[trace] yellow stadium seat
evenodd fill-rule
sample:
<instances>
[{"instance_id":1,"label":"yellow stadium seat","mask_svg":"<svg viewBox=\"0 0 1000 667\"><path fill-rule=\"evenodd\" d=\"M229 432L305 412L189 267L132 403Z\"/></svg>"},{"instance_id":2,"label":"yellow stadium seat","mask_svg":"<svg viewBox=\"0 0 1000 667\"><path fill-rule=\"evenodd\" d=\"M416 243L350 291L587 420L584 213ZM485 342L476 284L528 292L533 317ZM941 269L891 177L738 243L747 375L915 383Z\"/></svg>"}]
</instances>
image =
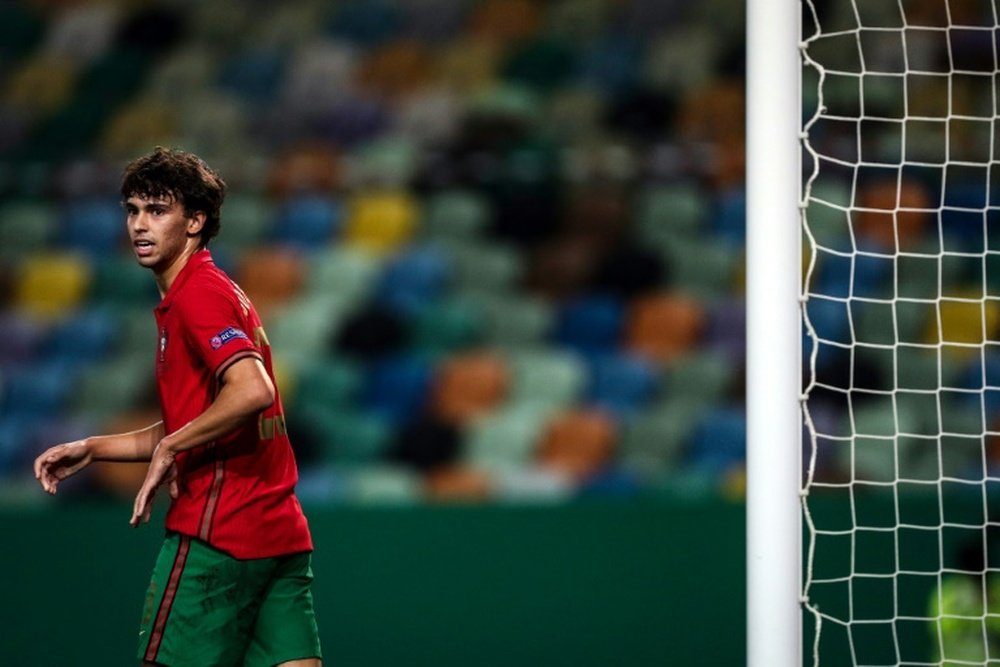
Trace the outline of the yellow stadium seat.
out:
<instances>
[{"instance_id":1,"label":"yellow stadium seat","mask_svg":"<svg viewBox=\"0 0 1000 667\"><path fill-rule=\"evenodd\" d=\"M349 204L344 236L345 244L378 253L386 253L391 252L406 244L414 235L419 217L419 212L415 199L405 191L388 190L363 192L355 196Z\"/></svg>"},{"instance_id":2,"label":"yellow stadium seat","mask_svg":"<svg viewBox=\"0 0 1000 667\"><path fill-rule=\"evenodd\" d=\"M15 304L18 308L43 318L52 318L80 305L87 296L92 277L92 268L86 260L79 256L68 254L41 254L29 257L21 264L15 278L14 293Z\"/></svg>"}]
</instances>

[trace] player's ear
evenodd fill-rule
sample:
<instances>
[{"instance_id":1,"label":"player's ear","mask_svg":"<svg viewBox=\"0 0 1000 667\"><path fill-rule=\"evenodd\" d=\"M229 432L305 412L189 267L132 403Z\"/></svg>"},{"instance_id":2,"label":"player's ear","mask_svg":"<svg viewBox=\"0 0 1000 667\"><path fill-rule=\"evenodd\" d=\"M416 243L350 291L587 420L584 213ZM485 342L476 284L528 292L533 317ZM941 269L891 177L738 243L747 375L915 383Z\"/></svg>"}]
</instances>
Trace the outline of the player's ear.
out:
<instances>
[{"instance_id":1,"label":"player's ear","mask_svg":"<svg viewBox=\"0 0 1000 667\"><path fill-rule=\"evenodd\" d=\"M204 226L207 217L205 213L201 211L196 211L188 218L187 225L187 234L190 236L195 236L200 234Z\"/></svg>"}]
</instances>

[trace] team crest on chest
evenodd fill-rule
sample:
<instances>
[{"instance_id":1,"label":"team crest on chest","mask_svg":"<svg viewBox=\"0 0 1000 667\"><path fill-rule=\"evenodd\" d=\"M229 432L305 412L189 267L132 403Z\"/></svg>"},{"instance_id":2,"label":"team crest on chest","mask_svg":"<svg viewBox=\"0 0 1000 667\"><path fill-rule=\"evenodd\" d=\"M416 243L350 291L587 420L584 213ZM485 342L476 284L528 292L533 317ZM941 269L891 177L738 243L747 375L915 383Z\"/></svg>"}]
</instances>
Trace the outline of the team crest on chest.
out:
<instances>
[{"instance_id":1,"label":"team crest on chest","mask_svg":"<svg viewBox=\"0 0 1000 667\"><path fill-rule=\"evenodd\" d=\"M165 361L165 354L167 343L167 332L166 327L161 327L159 339L159 361L161 362Z\"/></svg>"}]
</instances>

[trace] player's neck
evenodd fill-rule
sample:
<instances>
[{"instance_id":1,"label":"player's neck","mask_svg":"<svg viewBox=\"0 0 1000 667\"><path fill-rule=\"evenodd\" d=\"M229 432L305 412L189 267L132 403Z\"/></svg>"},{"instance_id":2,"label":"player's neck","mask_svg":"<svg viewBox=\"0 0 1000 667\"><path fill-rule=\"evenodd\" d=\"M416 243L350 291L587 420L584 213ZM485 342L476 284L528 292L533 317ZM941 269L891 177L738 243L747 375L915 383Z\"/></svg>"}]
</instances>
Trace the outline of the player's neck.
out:
<instances>
[{"instance_id":1,"label":"player's neck","mask_svg":"<svg viewBox=\"0 0 1000 667\"><path fill-rule=\"evenodd\" d=\"M182 252L177 255L163 270L158 270L154 269L154 278L161 296L159 297L164 298L169 290L174 281L186 265L192 256L201 249L198 238L190 238Z\"/></svg>"}]
</instances>

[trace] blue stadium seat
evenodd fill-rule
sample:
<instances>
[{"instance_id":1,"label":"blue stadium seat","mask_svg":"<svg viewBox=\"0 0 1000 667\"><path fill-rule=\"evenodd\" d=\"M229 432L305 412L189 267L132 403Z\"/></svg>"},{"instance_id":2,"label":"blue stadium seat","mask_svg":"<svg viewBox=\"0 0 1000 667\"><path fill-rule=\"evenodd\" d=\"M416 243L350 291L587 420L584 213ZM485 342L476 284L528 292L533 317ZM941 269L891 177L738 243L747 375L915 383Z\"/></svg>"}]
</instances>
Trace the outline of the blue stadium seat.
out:
<instances>
[{"instance_id":1,"label":"blue stadium seat","mask_svg":"<svg viewBox=\"0 0 1000 667\"><path fill-rule=\"evenodd\" d=\"M49 336L50 327L34 318L19 314L10 310L0 311L0 339L4 342L0 347L0 367L19 363L23 364L32 362L40 355Z\"/></svg>"},{"instance_id":2,"label":"blue stadium seat","mask_svg":"<svg viewBox=\"0 0 1000 667\"><path fill-rule=\"evenodd\" d=\"M384 270L377 292L378 301L398 312L408 314L416 313L431 304L443 295L452 278L452 267L447 254L441 249L428 246L418 246L404 251L388 262Z\"/></svg>"},{"instance_id":3,"label":"blue stadium seat","mask_svg":"<svg viewBox=\"0 0 1000 667\"><path fill-rule=\"evenodd\" d=\"M60 244L95 256L111 253L126 244L127 234L125 224L125 215L118 199L98 198L86 198L78 200L71 200L63 206L62 226L63 232L58 234Z\"/></svg>"},{"instance_id":4,"label":"blue stadium seat","mask_svg":"<svg viewBox=\"0 0 1000 667\"><path fill-rule=\"evenodd\" d=\"M295 196L291 197L280 205L277 211L272 237L275 243L307 250L315 250L328 244L335 238L343 218L341 203L333 197L316 194Z\"/></svg>"},{"instance_id":5,"label":"blue stadium seat","mask_svg":"<svg viewBox=\"0 0 1000 667\"><path fill-rule=\"evenodd\" d=\"M558 313L554 337L554 341L584 354L598 354L608 352L617 347L621 339L624 323L624 307L621 299L611 295L585 295L567 302Z\"/></svg>"},{"instance_id":6,"label":"blue stadium seat","mask_svg":"<svg viewBox=\"0 0 1000 667\"><path fill-rule=\"evenodd\" d=\"M59 322L54 326L45 349L46 357L52 360L78 363L102 359L114 350L121 331L117 317L112 309L103 307L93 307L80 310Z\"/></svg>"},{"instance_id":7,"label":"blue stadium seat","mask_svg":"<svg viewBox=\"0 0 1000 667\"><path fill-rule=\"evenodd\" d=\"M48 418L57 414L66 407L71 396L77 373L75 364L62 361L47 361L34 364L11 367L4 377L4 390L0 407L0 414L30 417Z\"/></svg>"},{"instance_id":8,"label":"blue stadium seat","mask_svg":"<svg viewBox=\"0 0 1000 667\"><path fill-rule=\"evenodd\" d=\"M426 402L433 373L432 365L425 359L415 356L400 355L376 362L369 370L365 386L362 391L362 404L370 412L392 423L399 424L411 419L423 409Z\"/></svg>"},{"instance_id":9,"label":"blue stadium seat","mask_svg":"<svg viewBox=\"0 0 1000 667\"><path fill-rule=\"evenodd\" d=\"M745 410L741 407L721 407L712 410L706 414L693 435L690 456L690 464L695 468L709 471L720 476L745 462L747 430Z\"/></svg>"},{"instance_id":10,"label":"blue stadium seat","mask_svg":"<svg viewBox=\"0 0 1000 667\"><path fill-rule=\"evenodd\" d=\"M591 359L591 382L586 395L590 402L597 406L608 410L620 418L632 415L648 404L659 392L661 379L659 371L655 365L643 357L625 354L604 354Z\"/></svg>"}]
</instances>

